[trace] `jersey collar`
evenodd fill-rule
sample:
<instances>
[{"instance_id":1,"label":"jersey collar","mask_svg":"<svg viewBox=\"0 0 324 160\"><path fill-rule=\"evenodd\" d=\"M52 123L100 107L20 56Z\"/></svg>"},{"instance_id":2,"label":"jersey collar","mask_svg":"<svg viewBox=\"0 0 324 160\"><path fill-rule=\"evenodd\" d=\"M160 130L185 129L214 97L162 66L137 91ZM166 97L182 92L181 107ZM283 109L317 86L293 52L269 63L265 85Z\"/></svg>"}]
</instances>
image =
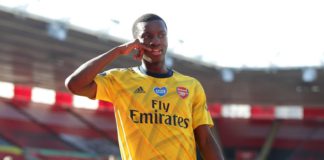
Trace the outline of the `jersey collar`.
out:
<instances>
[{"instance_id":1,"label":"jersey collar","mask_svg":"<svg viewBox=\"0 0 324 160\"><path fill-rule=\"evenodd\" d=\"M140 66L138 66L139 71L144 74L150 76L157 78L168 78L172 76L173 74L173 70L168 68L167 70L169 71L166 73L153 73L148 71L142 67Z\"/></svg>"}]
</instances>

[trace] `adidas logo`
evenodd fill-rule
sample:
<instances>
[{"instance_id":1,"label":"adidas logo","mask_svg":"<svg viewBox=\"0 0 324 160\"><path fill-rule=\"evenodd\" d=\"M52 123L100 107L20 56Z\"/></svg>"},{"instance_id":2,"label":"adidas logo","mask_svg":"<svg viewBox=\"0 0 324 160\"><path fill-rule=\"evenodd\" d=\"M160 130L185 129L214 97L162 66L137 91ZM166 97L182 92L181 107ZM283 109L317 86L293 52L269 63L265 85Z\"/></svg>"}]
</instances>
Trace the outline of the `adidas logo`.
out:
<instances>
[{"instance_id":1,"label":"adidas logo","mask_svg":"<svg viewBox=\"0 0 324 160\"><path fill-rule=\"evenodd\" d=\"M145 92L141 86L135 90L134 93L145 93Z\"/></svg>"}]
</instances>

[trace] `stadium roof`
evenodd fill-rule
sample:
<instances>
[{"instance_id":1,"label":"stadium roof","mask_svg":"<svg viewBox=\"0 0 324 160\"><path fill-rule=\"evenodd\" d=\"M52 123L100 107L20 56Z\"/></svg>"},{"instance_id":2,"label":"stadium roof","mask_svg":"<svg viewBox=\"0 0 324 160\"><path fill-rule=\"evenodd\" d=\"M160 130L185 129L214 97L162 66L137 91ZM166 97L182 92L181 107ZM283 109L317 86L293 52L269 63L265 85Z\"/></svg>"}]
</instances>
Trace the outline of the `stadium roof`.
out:
<instances>
[{"instance_id":1,"label":"stadium roof","mask_svg":"<svg viewBox=\"0 0 324 160\"><path fill-rule=\"evenodd\" d=\"M166 1L154 2L153 6L149 0L128 1L124 0L115 1L103 0L84 1L70 0L69 1L59 0L54 1L48 0L20 0L16 1L8 0L0 0L0 5L8 9L21 12L26 12L46 18L60 21L70 26L74 26L95 34L100 34L104 37L108 35L113 36L124 42L132 38L130 30L133 20L140 15L144 13L151 12L161 15L167 22L169 30L170 51L178 55L189 57L195 60L220 67L243 68L279 68L283 67L287 68L304 67L323 67L324 61L324 29L324 24L322 20L324 17L324 12L323 8L324 2L320 1L312 1L276 0L267 2L251 0L245 1L180 1Z\"/></svg>"},{"instance_id":2,"label":"stadium roof","mask_svg":"<svg viewBox=\"0 0 324 160\"><path fill-rule=\"evenodd\" d=\"M69 29L65 41L58 40L50 34L49 29L52 23L28 17L23 18L8 12L0 12L0 42L1 46L0 53L1 57L0 76L1 81L64 91L64 79L75 69L82 63L99 54L121 43L111 39L102 39L92 35L84 33L74 29ZM173 57L173 68L181 73L197 78L203 85L209 102L254 104L252 103L265 104L287 104L318 105L323 104L324 73L322 69L312 70L303 70L299 69L287 70L270 70L260 71L240 70L232 71L205 66L198 63L194 63L178 57ZM134 66L140 64L128 56L118 58L110 67L114 68Z\"/></svg>"}]
</instances>

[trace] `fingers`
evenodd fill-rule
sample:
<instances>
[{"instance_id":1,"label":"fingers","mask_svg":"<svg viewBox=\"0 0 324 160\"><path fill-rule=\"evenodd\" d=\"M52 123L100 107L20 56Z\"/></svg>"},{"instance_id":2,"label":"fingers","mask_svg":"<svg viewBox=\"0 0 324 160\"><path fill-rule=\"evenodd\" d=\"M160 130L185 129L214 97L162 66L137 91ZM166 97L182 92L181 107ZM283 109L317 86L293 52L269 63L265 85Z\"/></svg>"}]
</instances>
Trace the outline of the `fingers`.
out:
<instances>
[{"instance_id":1,"label":"fingers","mask_svg":"<svg viewBox=\"0 0 324 160\"><path fill-rule=\"evenodd\" d=\"M143 49L141 50L152 51L152 49L144 45L140 44L141 47L139 47Z\"/></svg>"},{"instance_id":2,"label":"fingers","mask_svg":"<svg viewBox=\"0 0 324 160\"><path fill-rule=\"evenodd\" d=\"M152 51L152 49L146 46L139 41L139 39L134 39L136 40L127 43L123 45L122 46L123 49L121 50L121 54L127 55L133 51L134 50L136 50L136 54L134 54L133 58L136 60L141 60L143 56L144 53L147 52L148 52Z\"/></svg>"},{"instance_id":3,"label":"fingers","mask_svg":"<svg viewBox=\"0 0 324 160\"><path fill-rule=\"evenodd\" d=\"M126 43L118 47L120 47L120 54L127 55L132 52L132 51L138 49L136 48L140 48L138 46L139 42L138 40L134 40L134 41Z\"/></svg>"},{"instance_id":4,"label":"fingers","mask_svg":"<svg viewBox=\"0 0 324 160\"><path fill-rule=\"evenodd\" d=\"M152 49L148 47L143 44L137 39L133 41L133 43L135 47L135 49L140 50L152 51Z\"/></svg>"}]
</instances>

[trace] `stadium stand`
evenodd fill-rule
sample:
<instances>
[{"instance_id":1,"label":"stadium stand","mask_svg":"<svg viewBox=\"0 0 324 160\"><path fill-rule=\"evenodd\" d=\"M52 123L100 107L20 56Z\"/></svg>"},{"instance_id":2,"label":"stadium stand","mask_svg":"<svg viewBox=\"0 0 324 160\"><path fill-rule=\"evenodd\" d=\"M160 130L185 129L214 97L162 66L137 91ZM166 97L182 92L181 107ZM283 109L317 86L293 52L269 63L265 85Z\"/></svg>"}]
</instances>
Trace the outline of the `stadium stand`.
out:
<instances>
[{"instance_id":1,"label":"stadium stand","mask_svg":"<svg viewBox=\"0 0 324 160\"><path fill-rule=\"evenodd\" d=\"M112 104L100 101L92 101L68 94L63 84L65 77L84 61L121 43L109 37L103 39L94 34L90 34L72 27L69 28L67 38L63 41L52 38L47 33L47 28L50 21L44 18L8 11L0 11L0 138L0 160L6 156L11 156L15 159L54 159L97 160L106 159L111 155L118 157L119 153L118 149L115 123ZM300 69L273 70L236 70L235 79L232 83L224 83L220 75L221 68L216 68L193 62L194 61L172 55L174 59L174 68L183 73L196 77L201 81L205 89L209 105L209 109L213 117L215 125L215 132L221 144L227 159L243 160L254 159L259 156L263 156L272 159L304 160L308 159L317 160L324 159L324 91L324 73L321 68L317 69L318 73L317 79L313 82L309 83L302 82ZM111 67L126 67L138 64L128 57L124 57L115 62Z\"/></svg>"}]
</instances>

